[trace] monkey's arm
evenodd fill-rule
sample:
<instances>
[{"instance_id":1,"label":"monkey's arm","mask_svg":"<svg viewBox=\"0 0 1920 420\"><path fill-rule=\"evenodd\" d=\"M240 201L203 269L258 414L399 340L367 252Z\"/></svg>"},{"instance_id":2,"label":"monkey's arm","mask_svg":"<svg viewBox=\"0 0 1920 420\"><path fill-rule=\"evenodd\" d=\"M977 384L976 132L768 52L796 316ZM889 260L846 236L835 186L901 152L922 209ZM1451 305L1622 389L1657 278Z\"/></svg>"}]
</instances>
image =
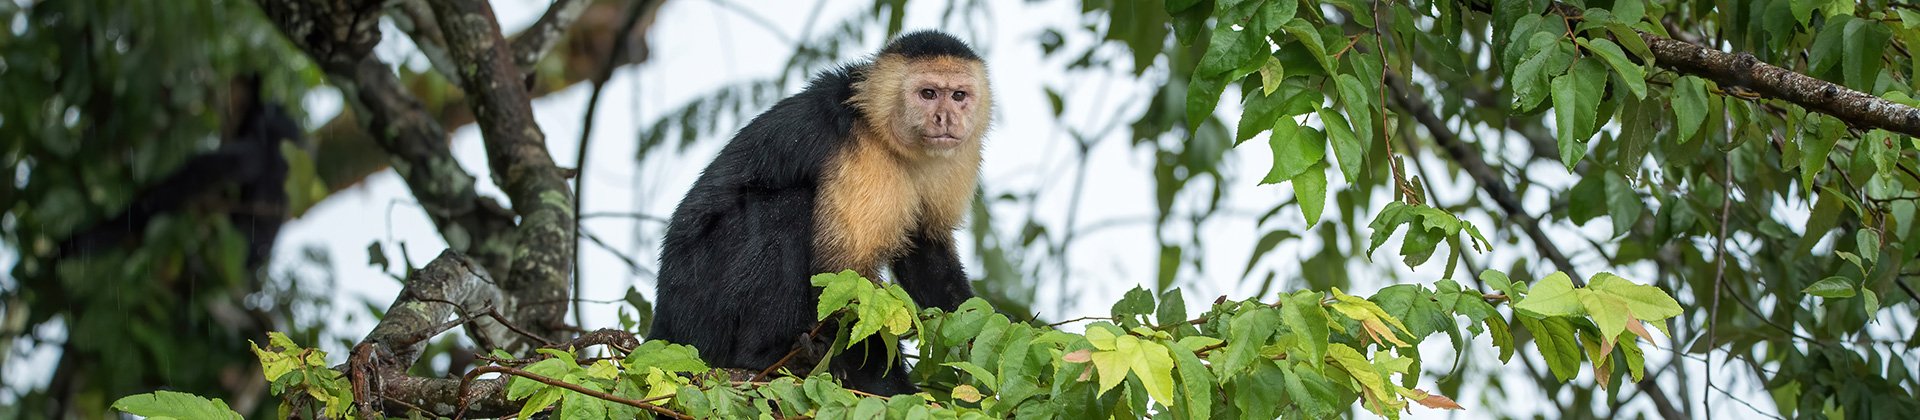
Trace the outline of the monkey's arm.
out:
<instances>
[{"instance_id":1,"label":"monkey's arm","mask_svg":"<svg viewBox=\"0 0 1920 420\"><path fill-rule=\"evenodd\" d=\"M907 254L895 261L891 267L896 280L903 287L919 306L928 308L937 307L949 311L955 310L960 303L975 296L968 281L949 231L930 232L916 231L910 238L910 248Z\"/></svg>"}]
</instances>

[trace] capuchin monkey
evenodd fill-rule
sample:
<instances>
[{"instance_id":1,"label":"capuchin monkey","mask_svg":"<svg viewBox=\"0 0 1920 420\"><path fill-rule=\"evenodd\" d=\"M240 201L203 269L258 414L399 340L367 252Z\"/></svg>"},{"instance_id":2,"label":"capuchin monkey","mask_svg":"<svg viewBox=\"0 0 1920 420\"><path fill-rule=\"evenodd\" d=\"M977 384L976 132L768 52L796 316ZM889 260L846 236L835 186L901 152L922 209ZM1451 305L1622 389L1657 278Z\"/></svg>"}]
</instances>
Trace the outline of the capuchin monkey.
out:
<instances>
[{"instance_id":1,"label":"capuchin monkey","mask_svg":"<svg viewBox=\"0 0 1920 420\"><path fill-rule=\"evenodd\" d=\"M812 274L850 269L875 280L884 266L920 307L952 309L974 296L955 248L953 233L970 207L992 105L984 62L967 44L944 33L923 30L897 37L869 61L846 65L816 76L804 91L780 101L739 131L705 170L673 214L664 239L657 291L658 308L649 338L691 345L714 367L762 370L812 343L799 342L816 324L817 290L809 283ZM830 361L831 372L851 388L883 395L918 393L902 362L888 363L888 349L898 346L875 335ZM832 342L829 332L810 339Z\"/></svg>"}]
</instances>

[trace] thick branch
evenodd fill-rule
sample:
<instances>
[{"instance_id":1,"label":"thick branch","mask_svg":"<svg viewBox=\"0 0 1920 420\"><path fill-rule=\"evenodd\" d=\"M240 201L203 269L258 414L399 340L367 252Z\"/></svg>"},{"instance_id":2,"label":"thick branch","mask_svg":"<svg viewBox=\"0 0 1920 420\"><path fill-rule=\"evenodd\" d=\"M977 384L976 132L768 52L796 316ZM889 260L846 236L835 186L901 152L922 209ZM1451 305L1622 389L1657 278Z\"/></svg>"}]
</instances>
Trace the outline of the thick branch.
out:
<instances>
[{"instance_id":1,"label":"thick branch","mask_svg":"<svg viewBox=\"0 0 1920 420\"><path fill-rule=\"evenodd\" d=\"M1656 57L1656 64L1679 72L1711 79L1723 86L1743 86L1765 96L1792 102L1814 112L1830 115L1855 127L1876 128L1920 138L1920 109L1896 103L1832 83L1759 61L1748 54L1729 54L1677 40L1640 33Z\"/></svg>"},{"instance_id":2,"label":"thick branch","mask_svg":"<svg viewBox=\"0 0 1920 420\"><path fill-rule=\"evenodd\" d=\"M531 66L522 67L523 71L533 72L534 86L531 96L541 97L593 78L606 57L611 56L621 18L620 10L627 8L632 2L628 0L588 0L585 10L559 40L553 41L557 65L538 70ZM387 168L388 162L381 149L357 121L358 110L343 113L314 131L313 137L317 142L316 169L330 191L339 191L354 186L369 175ZM449 130L475 122L467 98L439 77L406 77L402 86L414 97L426 99L423 107L429 116ZM649 55L645 40L646 30L658 15L660 1L655 1L635 29L623 35L632 38L630 51L622 56L621 66L643 62ZM516 58L525 56L519 38L515 37Z\"/></svg>"},{"instance_id":3,"label":"thick branch","mask_svg":"<svg viewBox=\"0 0 1920 420\"><path fill-rule=\"evenodd\" d=\"M436 72L457 83L459 78L437 20L424 0L399 0L389 3L387 14L398 28L407 34L417 48L427 59Z\"/></svg>"},{"instance_id":4,"label":"thick branch","mask_svg":"<svg viewBox=\"0 0 1920 420\"><path fill-rule=\"evenodd\" d=\"M1456 163L1461 165L1486 195L1508 214L1509 219L1521 226L1539 251L1577 284L1584 286L1583 280L1571 263L1559 250L1539 226L1539 222L1521 207L1518 197L1506 187L1500 176L1482 159L1480 152L1454 134L1425 102L1417 99L1399 75L1389 72L1384 75L1394 103L1421 124ZM1686 418L1651 377L1636 383L1649 398L1663 418L1673 420Z\"/></svg>"},{"instance_id":5,"label":"thick branch","mask_svg":"<svg viewBox=\"0 0 1920 420\"><path fill-rule=\"evenodd\" d=\"M257 0L264 13L274 21L295 45L306 51L322 68L351 68L380 41L381 35L378 26L381 2L376 0L323 0L281 1Z\"/></svg>"},{"instance_id":6,"label":"thick branch","mask_svg":"<svg viewBox=\"0 0 1920 420\"><path fill-rule=\"evenodd\" d=\"M398 366L411 366L425 348L427 340L440 332L441 324L452 318L456 313L483 307L503 300L486 270L461 254L449 249L422 268L411 273L405 286L386 312L385 316L362 341L361 345L372 345L392 356L388 361ZM471 331L497 343L521 339L502 325L487 318L475 318L470 325L478 326Z\"/></svg>"},{"instance_id":7,"label":"thick branch","mask_svg":"<svg viewBox=\"0 0 1920 420\"><path fill-rule=\"evenodd\" d=\"M493 174L520 217L510 272L502 282L503 291L519 300L509 313L511 319L556 342L563 331L574 243L572 239L572 194L563 175L546 150L544 136L533 117L528 93L522 81L520 68L513 64L508 42L503 38L491 6L483 0L451 0L431 2L453 55L459 65L464 86L480 126Z\"/></svg>"},{"instance_id":8,"label":"thick branch","mask_svg":"<svg viewBox=\"0 0 1920 420\"><path fill-rule=\"evenodd\" d=\"M477 180L455 161L446 143L444 129L405 88L388 66L362 51L350 64L324 65L328 60L343 62L349 58L330 56L339 48L309 40L295 43L318 62L322 62L331 83L339 88L356 114L370 116L364 120L346 119L349 123L340 129L368 136L385 154L452 249L470 255L494 272L505 272L509 257L512 216L491 199L479 197L474 187ZM295 13L268 13L284 34L297 40L316 23L306 15ZM264 10L312 10L320 7L321 0L258 0ZM323 128L316 137L329 137ZM345 36L346 39L360 39L368 36ZM362 28L377 34L377 27Z\"/></svg>"},{"instance_id":9,"label":"thick branch","mask_svg":"<svg viewBox=\"0 0 1920 420\"><path fill-rule=\"evenodd\" d=\"M1759 61L1748 54L1731 54L1644 32L1638 32L1654 54L1656 65L1682 73L1711 79L1723 86L1741 86L1766 97L1788 101L1814 112L1830 115L1856 127L1882 129L1920 138L1920 109L1896 103L1832 83ZM1549 6L1550 12L1577 18L1584 12L1578 7L1556 1ZM1476 2L1473 7L1482 12L1489 12L1491 5Z\"/></svg>"},{"instance_id":10,"label":"thick branch","mask_svg":"<svg viewBox=\"0 0 1920 420\"><path fill-rule=\"evenodd\" d=\"M527 72L531 73L534 65L538 63L545 53L553 48L572 25L586 10L591 1L587 0L555 0L542 17L531 26L520 33L513 41L513 58L516 66Z\"/></svg>"}]
</instances>

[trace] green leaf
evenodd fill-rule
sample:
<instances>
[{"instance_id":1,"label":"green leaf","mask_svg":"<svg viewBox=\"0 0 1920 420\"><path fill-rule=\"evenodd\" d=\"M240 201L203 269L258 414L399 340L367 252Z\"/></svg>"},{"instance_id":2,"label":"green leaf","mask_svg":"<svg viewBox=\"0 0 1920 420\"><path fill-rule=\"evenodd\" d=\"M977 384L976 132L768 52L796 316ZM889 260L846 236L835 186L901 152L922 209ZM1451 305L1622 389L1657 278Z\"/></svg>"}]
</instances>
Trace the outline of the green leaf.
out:
<instances>
[{"instance_id":1,"label":"green leaf","mask_svg":"<svg viewBox=\"0 0 1920 420\"><path fill-rule=\"evenodd\" d=\"M1153 314L1156 308L1153 294L1143 288L1137 286L1125 293L1122 298L1113 305L1110 310L1110 315L1117 320L1128 319L1140 316Z\"/></svg>"},{"instance_id":2,"label":"green leaf","mask_svg":"<svg viewBox=\"0 0 1920 420\"><path fill-rule=\"evenodd\" d=\"M1845 135L1845 124L1831 117L1817 114L1808 115L1798 137L1802 152L1800 165L1802 186L1813 186L1815 177L1828 166L1829 155L1840 138ZM1809 234L1815 233L1809 230Z\"/></svg>"},{"instance_id":3,"label":"green leaf","mask_svg":"<svg viewBox=\"0 0 1920 420\"><path fill-rule=\"evenodd\" d=\"M1600 329L1602 338L1609 340L1626 331L1627 323L1633 319L1625 302L1613 296L1601 293L1579 293L1578 298L1582 306L1596 326Z\"/></svg>"},{"instance_id":4,"label":"green leaf","mask_svg":"<svg viewBox=\"0 0 1920 420\"><path fill-rule=\"evenodd\" d=\"M1562 161L1570 172L1587 151L1586 143L1594 133L1599 104L1608 78L1602 65L1596 60L1578 60L1569 73L1554 78L1551 83L1551 93L1555 115L1556 133Z\"/></svg>"},{"instance_id":5,"label":"green leaf","mask_svg":"<svg viewBox=\"0 0 1920 420\"><path fill-rule=\"evenodd\" d=\"M1047 96L1050 107L1053 116L1057 118L1064 112L1064 100L1060 93L1050 87L1042 89Z\"/></svg>"},{"instance_id":6,"label":"green leaf","mask_svg":"<svg viewBox=\"0 0 1920 420\"><path fill-rule=\"evenodd\" d=\"M1322 365L1331 339L1328 315L1324 306L1320 305L1321 293L1303 290L1283 297L1280 313L1282 324L1288 328L1294 336L1299 337L1292 350L1297 350L1299 354L1295 360L1315 366Z\"/></svg>"},{"instance_id":7,"label":"green leaf","mask_svg":"<svg viewBox=\"0 0 1920 420\"><path fill-rule=\"evenodd\" d=\"M1204 121L1211 117L1213 111L1217 106L1223 92L1230 79L1224 75L1202 76L1196 74L1190 80L1185 104L1186 108L1187 125L1189 129L1198 129Z\"/></svg>"},{"instance_id":8,"label":"green leaf","mask_svg":"<svg viewBox=\"0 0 1920 420\"><path fill-rule=\"evenodd\" d=\"M1315 165L1324 162L1327 140L1319 130L1309 127L1300 127L1292 117L1281 117L1275 121L1269 140L1275 163L1260 184L1271 184L1290 180L1310 170Z\"/></svg>"},{"instance_id":9,"label":"green leaf","mask_svg":"<svg viewBox=\"0 0 1920 420\"><path fill-rule=\"evenodd\" d=\"M557 403L565 396L568 391L557 387L548 386L530 396L523 405L517 416L522 419L532 418L533 414L537 413L551 407ZM518 380L523 380L527 378L514 377Z\"/></svg>"},{"instance_id":10,"label":"green leaf","mask_svg":"<svg viewBox=\"0 0 1920 420\"><path fill-rule=\"evenodd\" d=\"M1227 341L1223 357L1217 360L1217 369L1223 378L1239 374L1250 366L1261 354L1261 350L1273 334L1275 326L1279 325L1281 321L1278 311L1268 308L1256 308L1236 316L1230 321L1226 335L1222 337Z\"/></svg>"},{"instance_id":11,"label":"green leaf","mask_svg":"<svg viewBox=\"0 0 1920 420\"><path fill-rule=\"evenodd\" d=\"M1510 297L1516 298L1521 295L1515 290L1513 281L1504 273L1493 269L1485 269L1476 277L1489 287Z\"/></svg>"},{"instance_id":12,"label":"green leaf","mask_svg":"<svg viewBox=\"0 0 1920 420\"><path fill-rule=\"evenodd\" d=\"M1797 255L1806 255L1818 241L1837 225L1842 212L1845 208L1844 197L1826 188L1818 189L1816 200L1805 224L1805 233L1799 241L1795 251Z\"/></svg>"},{"instance_id":13,"label":"green leaf","mask_svg":"<svg viewBox=\"0 0 1920 420\"><path fill-rule=\"evenodd\" d=\"M1877 318L1877 313L1881 307L1880 300L1877 295L1872 289L1862 288L1861 290L1864 300L1863 305L1867 316L1869 320L1873 320Z\"/></svg>"},{"instance_id":14,"label":"green leaf","mask_svg":"<svg viewBox=\"0 0 1920 420\"><path fill-rule=\"evenodd\" d=\"M1293 36L1312 53L1313 57L1319 62L1326 75L1337 74L1335 62L1328 54L1326 46L1317 30L1313 24L1301 18L1295 18L1282 25L1282 30Z\"/></svg>"},{"instance_id":15,"label":"green leaf","mask_svg":"<svg viewBox=\"0 0 1920 420\"><path fill-rule=\"evenodd\" d=\"M1815 7L1815 0L1788 0L1788 5L1794 18L1800 25L1805 26L1809 25L1812 17L1812 13Z\"/></svg>"},{"instance_id":16,"label":"green leaf","mask_svg":"<svg viewBox=\"0 0 1920 420\"><path fill-rule=\"evenodd\" d=\"M1303 392L1296 394L1287 388L1286 371L1271 361L1261 361L1254 366L1254 370L1249 374L1227 381L1225 399L1238 409L1242 418L1260 419L1279 418L1276 411L1283 407L1288 397L1302 401L1305 410L1304 403L1310 401L1312 397Z\"/></svg>"},{"instance_id":17,"label":"green leaf","mask_svg":"<svg viewBox=\"0 0 1920 420\"><path fill-rule=\"evenodd\" d=\"M1263 95L1271 95L1278 90L1285 75L1284 64L1277 58L1269 56L1267 61L1262 66L1258 72L1261 77Z\"/></svg>"},{"instance_id":18,"label":"green leaf","mask_svg":"<svg viewBox=\"0 0 1920 420\"><path fill-rule=\"evenodd\" d=\"M700 357L697 350L691 346L675 344L657 340L649 340L642 343L627 355L622 364L626 369L643 371L649 367L658 368L665 372L678 373L702 373L711 369Z\"/></svg>"},{"instance_id":19,"label":"green leaf","mask_svg":"<svg viewBox=\"0 0 1920 420\"><path fill-rule=\"evenodd\" d=\"M1603 180L1607 212L1613 222L1613 236L1618 237L1628 232L1639 219L1642 213L1643 205L1636 191L1626 178L1612 171L1606 171Z\"/></svg>"},{"instance_id":20,"label":"green leaf","mask_svg":"<svg viewBox=\"0 0 1920 420\"><path fill-rule=\"evenodd\" d=\"M1342 98L1347 116L1353 130L1355 137L1362 145L1369 144L1374 140L1373 125L1377 96L1369 94L1367 89L1358 78L1351 74L1338 74L1336 78L1337 86Z\"/></svg>"},{"instance_id":21,"label":"green leaf","mask_svg":"<svg viewBox=\"0 0 1920 420\"><path fill-rule=\"evenodd\" d=\"M1627 86L1632 93L1638 98L1645 99L1647 91L1644 68L1632 62L1618 44L1606 38L1595 38L1590 40L1583 38L1576 40L1582 45L1605 61ZM1637 3L1628 1L1622 1L1615 4L1626 3Z\"/></svg>"},{"instance_id":22,"label":"green leaf","mask_svg":"<svg viewBox=\"0 0 1920 420\"><path fill-rule=\"evenodd\" d=\"M824 273L811 276L810 281L813 286L823 288L817 306L817 320L824 320L840 309L848 306L858 295L863 290L872 288L871 283L861 279L859 274L852 270L844 270L837 273Z\"/></svg>"},{"instance_id":23,"label":"green leaf","mask_svg":"<svg viewBox=\"0 0 1920 420\"><path fill-rule=\"evenodd\" d=\"M1628 23L1636 23L1643 19L1645 15L1645 5L1643 0L1616 0L1613 4L1611 11L1616 21Z\"/></svg>"},{"instance_id":24,"label":"green leaf","mask_svg":"<svg viewBox=\"0 0 1920 420\"><path fill-rule=\"evenodd\" d=\"M1331 108L1322 108L1318 113L1327 131L1327 138L1332 147L1337 162L1348 183L1355 183L1360 172L1364 151L1364 145L1360 139L1356 138L1353 130L1344 116Z\"/></svg>"},{"instance_id":25,"label":"green leaf","mask_svg":"<svg viewBox=\"0 0 1920 420\"><path fill-rule=\"evenodd\" d=\"M980 366L970 362L963 361L942 364L945 366L957 369L973 376L975 380L987 386L989 390L998 389L999 383L997 376L990 371Z\"/></svg>"},{"instance_id":26,"label":"green leaf","mask_svg":"<svg viewBox=\"0 0 1920 420\"><path fill-rule=\"evenodd\" d=\"M1581 303L1571 283L1571 278L1563 272L1556 272L1533 284L1528 295L1513 304L1513 308L1546 317L1579 315L1582 311Z\"/></svg>"},{"instance_id":27,"label":"green leaf","mask_svg":"<svg viewBox=\"0 0 1920 420\"><path fill-rule=\"evenodd\" d=\"M1310 228L1317 224L1323 213L1325 207L1327 194L1326 162L1318 162L1308 170L1292 178L1295 196L1299 201L1306 227Z\"/></svg>"},{"instance_id":28,"label":"green leaf","mask_svg":"<svg viewBox=\"0 0 1920 420\"><path fill-rule=\"evenodd\" d=\"M1186 325L1189 320L1181 290L1173 289L1162 294L1156 314L1156 323L1162 326Z\"/></svg>"},{"instance_id":29,"label":"green leaf","mask_svg":"<svg viewBox=\"0 0 1920 420\"><path fill-rule=\"evenodd\" d=\"M1844 53L1840 55L1845 84L1854 89L1864 91L1872 91L1877 77L1881 70L1883 53L1887 48L1891 35L1884 25L1874 20L1862 19L1854 19L1847 22L1843 32L1844 46Z\"/></svg>"},{"instance_id":30,"label":"green leaf","mask_svg":"<svg viewBox=\"0 0 1920 420\"><path fill-rule=\"evenodd\" d=\"M1500 350L1499 358L1503 364L1509 362L1515 350L1515 343L1509 325L1503 318L1496 316L1487 318L1486 325L1494 345Z\"/></svg>"},{"instance_id":31,"label":"green leaf","mask_svg":"<svg viewBox=\"0 0 1920 420\"><path fill-rule=\"evenodd\" d=\"M1286 394L1293 396L1292 400L1296 407L1311 418L1334 418L1339 413L1349 409L1350 396L1344 397L1340 395L1351 395L1343 377L1340 385L1335 385L1333 381L1315 369L1302 364L1288 363L1285 376Z\"/></svg>"},{"instance_id":32,"label":"green leaf","mask_svg":"<svg viewBox=\"0 0 1920 420\"><path fill-rule=\"evenodd\" d=\"M1819 281L1803 289L1802 292L1808 294L1825 298L1852 298L1856 293L1852 281L1844 277L1834 276Z\"/></svg>"},{"instance_id":33,"label":"green leaf","mask_svg":"<svg viewBox=\"0 0 1920 420\"><path fill-rule=\"evenodd\" d=\"M1514 94L1511 110L1518 112L1527 112L1538 106L1549 94L1549 80L1561 70L1552 64L1559 60L1557 43L1560 35L1547 32L1535 32L1528 40L1526 52L1507 82Z\"/></svg>"},{"instance_id":34,"label":"green leaf","mask_svg":"<svg viewBox=\"0 0 1920 420\"><path fill-rule=\"evenodd\" d=\"M1171 353L1174 361L1180 387L1178 405L1184 407L1189 419L1206 419L1211 417L1211 409L1216 396L1213 375L1192 350L1180 345L1162 342L1162 348Z\"/></svg>"},{"instance_id":35,"label":"green leaf","mask_svg":"<svg viewBox=\"0 0 1920 420\"><path fill-rule=\"evenodd\" d=\"M244 419L219 399L208 399L192 394L163 390L151 393L126 396L114 402L112 408L125 413L160 420L174 419L187 420L212 419Z\"/></svg>"},{"instance_id":36,"label":"green leaf","mask_svg":"<svg viewBox=\"0 0 1920 420\"><path fill-rule=\"evenodd\" d=\"M1846 29L1852 21L1856 20L1853 16L1841 15L1825 19L1814 38L1812 47L1807 50L1807 64L1809 73L1826 79L1839 81L1844 79L1845 75L1831 73L1843 67L1841 61L1846 49Z\"/></svg>"},{"instance_id":37,"label":"green leaf","mask_svg":"<svg viewBox=\"0 0 1920 420\"><path fill-rule=\"evenodd\" d=\"M1298 1L1268 0L1261 3L1255 21L1254 28L1262 37L1280 29L1284 23L1294 20L1298 6Z\"/></svg>"},{"instance_id":38,"label":"green leaf","mask_svg":"<svg viewBox=\"0 0 1920 420\"><path fill-rule=\"evenodd\" d=\"M1704 83L1701 79L1691 76L1684 76L1675 81L1672 87L1673 95L1672 105L1676 116L1677 140L1680 144L1684 144L1692 139L1700 130L1707 119L1708 107Z\"/></svg>"},{"instance_id":39,"label":"green leaf","mask_svg":"<svg viewBox=\"0 0 1920 420\"><path fill-rule=\"evenodd\" d=\"M1903 9L1899 9L1895 12L1900 18L1903 29L1920 29L1920 13L1913 10Z\"/></svg>"},{"instance_id":40,"label":"green leaf","mask_svg":"<svg viewBox=\"0 0 1920 420\"><path fill-rule=\"evenodd\" d=\"M846 418L855 419L879 419L885 417L886 409L886 400L875 397L867 397L862 399L855 406L853 412Z\"/></svg>"},{"instance_id":41,"label":"green leaf","mask_svg":"<svg viewBox=\"0 0 1920 420\"><path fill-rule=\"evenodd\" d=\"M1554 375L1562 381L1569 381L1578 374L1582 350L1576 339L1574 330L1567 318L1556 317L1536 320L1528 317L1519 317L1520 322L1533 334L1535 344Z\"/></svg>"}]
</instances>

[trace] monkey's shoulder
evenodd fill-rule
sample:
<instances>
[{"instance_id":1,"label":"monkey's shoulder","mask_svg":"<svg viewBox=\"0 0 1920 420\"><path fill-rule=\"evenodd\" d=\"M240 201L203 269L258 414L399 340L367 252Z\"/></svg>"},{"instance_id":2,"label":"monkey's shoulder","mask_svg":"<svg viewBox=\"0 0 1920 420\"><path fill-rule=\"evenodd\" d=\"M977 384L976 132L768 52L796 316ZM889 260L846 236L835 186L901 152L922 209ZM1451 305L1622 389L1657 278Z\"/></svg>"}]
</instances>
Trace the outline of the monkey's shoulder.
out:
<instances>
[{"instance_id":1,"label":"monkey's shoulder","mask_svg":"<svg viewBox=\"0 0 1920 420\"><path fill-rule=\"evenodd\" d=\"M797 135L807 135L823 137L835 140L845 140L851 137L853 129L860 117L858 111L848 103L855 93L854 84L859 81L861 72L866 64L854 64L828 70L814 77L806 88L798 93L783 99L755 118L742 132L743 136L751 134L772 137L783 137Z\"/></svg>"},{"instance_id":2,"label":"monkey's shoulder","mask_svg":"<svg viewBox=\"0 0 1920 420\"><path fill-rule=\"evenodd\" d=\"M736 181L775 187L811 184L821 176L825 163L853 144L854 127L858 124L859 114L848 102L866 64L861 63L831 69L818 75L800 92L781 100L754 118L737 132L708 171L745 176Z\"/></svg>"}]
</instances>

